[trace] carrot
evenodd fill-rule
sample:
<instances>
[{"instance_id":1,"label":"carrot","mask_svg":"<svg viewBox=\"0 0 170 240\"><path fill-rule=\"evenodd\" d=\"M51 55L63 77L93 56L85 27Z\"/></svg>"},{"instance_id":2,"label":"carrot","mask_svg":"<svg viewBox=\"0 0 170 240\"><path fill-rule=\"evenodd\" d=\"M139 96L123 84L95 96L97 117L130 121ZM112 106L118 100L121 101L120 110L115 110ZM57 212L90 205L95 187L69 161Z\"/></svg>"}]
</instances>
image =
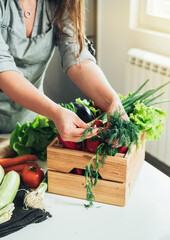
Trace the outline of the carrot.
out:
<instances>
[{"instance_id":1,"label":"carrot","mask_svg":"<svg viewBox=\"0 0 170 240\"><path fill-rule=\"evenodd\" d=\"M5 173L6 173L12 170L19 172L23 172L22 171L25 166L31 166L36 167L39 165L37 163L33 162L26 162L28 163L19 164L11 166L4 168Z\"/></svg>"},{"instance_id":2,"label":"carrot","mask_svg":"<svg viewBox=\"0 0 170 240\"><path fill-rule=\"evenodd\" d=\"M0 159L0 165L3 167L7 167L19 164L25 163L29 161L34 161L38 160L38 157L35 155L31 154L27 154L27 155L18 156L13 158L4 158Z\"/></svg>"}]
</instances>

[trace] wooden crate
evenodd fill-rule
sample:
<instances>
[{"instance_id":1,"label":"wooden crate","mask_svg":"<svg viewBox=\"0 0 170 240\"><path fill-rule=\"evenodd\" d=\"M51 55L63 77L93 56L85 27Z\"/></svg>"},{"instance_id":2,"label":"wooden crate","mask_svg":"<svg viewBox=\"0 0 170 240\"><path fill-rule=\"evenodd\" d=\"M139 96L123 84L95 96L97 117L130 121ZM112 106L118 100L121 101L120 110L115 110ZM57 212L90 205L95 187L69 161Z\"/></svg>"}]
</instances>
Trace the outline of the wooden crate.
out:
<instances>
[{"instance_id":1,"label":"wooden crate","mask_svg":"<svg viewBox=\"0 0 170 240\"><path fill-rule=\"evenodd\" d=\"M103 168L100 164L100 175L102 179L99 179L96 187L94 187L93 191L96 201L120 206L125 206L126 202L129 197L138 174L145 156L145 149L144 134L140 136L142 143L137 151L135 144L131 149L131 153L123 154L118 153L114 156L108 156L105 160ZM48 191L52 193L79 198L86 199L85 177L83 176L70 173L72 169L76 168L85 169L91 158L94 154L82 151L75 150L63 148L56 138L47 148L47 157L48 179Z\"/></svg>"}]
</instances>

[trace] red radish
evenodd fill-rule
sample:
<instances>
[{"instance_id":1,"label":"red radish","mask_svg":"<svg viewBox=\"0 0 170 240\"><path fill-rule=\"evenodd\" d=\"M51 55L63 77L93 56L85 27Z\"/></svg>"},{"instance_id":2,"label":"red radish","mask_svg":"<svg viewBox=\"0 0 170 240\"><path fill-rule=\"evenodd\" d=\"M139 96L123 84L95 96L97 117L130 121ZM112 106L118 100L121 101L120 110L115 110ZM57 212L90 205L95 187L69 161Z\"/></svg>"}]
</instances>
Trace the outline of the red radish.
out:
<instances>
[{"instance_id":1,"label":"red radish","mask_svg":"<svg viewBox=\"0 0 170 240\"><path fill-rule=\"evenodd\" d=\"M64 146L65 147L70 149L74 149L79 150L81 149L81 145L75 142L69 141L64 141L59 134L58 137L59 140Z\"/></svg>"},{"instance_id":2,"label":"red radish","mask_svg":"<svg viewBox=\"0 0 170 240\"><path fill-rule=\"evenodd\" d=\"M95 153L96 152L96 148L98 147L101 142L100 138L98 138L94 141L92 141L89 139L86 140L86 147L89 152Z\"/></svg>"},{"instance_id":3,"label":"red radish","mask_svg":"<svg viewBox=\"0 0 170 240\"><path fill-rule=\"evenodd\" d=\"M78 175L84 175L84 173L83 169L75 168L75 173Z\"/></svg>"},{"instance_id":4,"label":"red radish","mask_svg":"<svg viewBox=\"0 0 170 240\"><path fill-rule=\"evenodd\" d=\"M95 102L93 106L93 107L100 110L102 112L104 112Z\"/></svg>"},{"instance_id":5,"label":"red radish","mask_svg":"<svg viewBox=\"0 0 170 240\"><path fill-rule=\"evenodd\" d=\"M118 149L118 153L126 153L128 149L126 145L125 147L121 147Z\"/></svg>"},{"instance_id":6,"label":"red radish","mask_svg":"<svg viewBox=\"0 0 170 240\"><path fill-rule=\"evenodd\" d=\"M101 120L95 120L95 121L92 125L92 127L103 127L104 124L103 123Z\"/></svg>"}]
</instances>

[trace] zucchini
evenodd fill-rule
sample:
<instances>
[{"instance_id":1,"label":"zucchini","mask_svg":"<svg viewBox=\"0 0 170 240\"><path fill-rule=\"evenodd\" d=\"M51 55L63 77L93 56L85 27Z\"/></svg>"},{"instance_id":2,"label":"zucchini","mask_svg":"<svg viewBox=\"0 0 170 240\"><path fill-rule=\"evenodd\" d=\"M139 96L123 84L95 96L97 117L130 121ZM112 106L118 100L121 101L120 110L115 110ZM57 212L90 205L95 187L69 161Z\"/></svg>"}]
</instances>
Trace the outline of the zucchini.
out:
<instances>
[{"instance_id":1,"label":"zucchini","mask_svg":"<svg viewBox=\"0 0 170 240\"><path fill-rule=\"evenodd\" d=\"M3 179L5 174L4 171L3 167L0 165L0 185Z\"/></svg>"},{"instance_id":2,"label":"zucchini","mask_svg":"<svg viewBox=\"0 0 170 240\"><path fill-rule=\"evenodd\" d=\"M4 208L4 207L13 202L14 199L16 195L19 188L20 182L20 177L18 173L14 171L11 171L6 174L2 183L0 187L0 209Z\"/></svg>"}]
</instances>

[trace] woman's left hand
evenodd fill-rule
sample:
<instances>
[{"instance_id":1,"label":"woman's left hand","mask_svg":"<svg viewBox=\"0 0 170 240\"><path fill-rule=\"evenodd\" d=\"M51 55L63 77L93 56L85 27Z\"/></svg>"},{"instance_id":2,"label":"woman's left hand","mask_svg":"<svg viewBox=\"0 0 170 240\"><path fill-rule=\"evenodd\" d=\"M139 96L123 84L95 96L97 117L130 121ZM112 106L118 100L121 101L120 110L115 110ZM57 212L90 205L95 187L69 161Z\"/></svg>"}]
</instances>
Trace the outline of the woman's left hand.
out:
<instances>
[{"instance_id":1,"label":"woman's left hand","mask_svg":"<svg viewBox=\"0 0 170 240\"><path fill-rule=\"evenodd\" d=\"M129 120L129 118L126 112L125 111L123 106L120 100L121 99L116 99L115 101L111 103L107 110L107 114L109 117L109 113L110 114L117 110L122 116L121 117L122 119L130 121Z\"/></svg>"}]
</instances>

